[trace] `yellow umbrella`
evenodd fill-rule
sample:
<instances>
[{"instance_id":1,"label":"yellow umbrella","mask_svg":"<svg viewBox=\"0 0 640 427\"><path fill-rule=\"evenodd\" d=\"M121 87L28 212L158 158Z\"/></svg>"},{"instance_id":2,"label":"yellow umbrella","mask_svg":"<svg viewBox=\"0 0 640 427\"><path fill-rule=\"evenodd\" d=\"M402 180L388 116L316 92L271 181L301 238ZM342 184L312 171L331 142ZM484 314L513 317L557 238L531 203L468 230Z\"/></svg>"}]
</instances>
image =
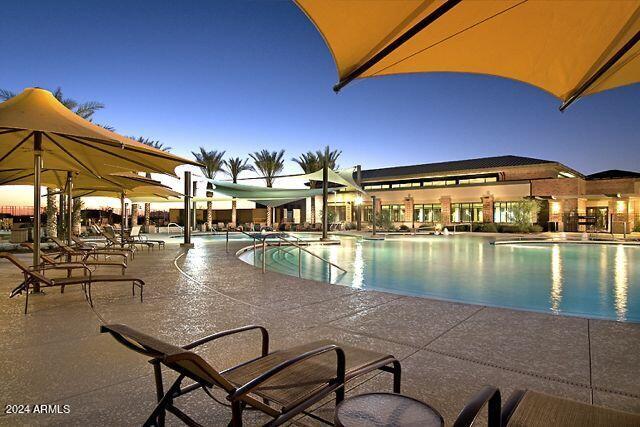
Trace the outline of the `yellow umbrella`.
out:
<instances>
[{"instance_id":1,"label":"yellow umbrella","mask_svg":"<svg viewBox=\"0 0 640 427\"><path fill-rule=\"evenodd\" d=\"M128 171L152 172L175 175L174 169L180 165L197 163L148 146L100 127L78 116L63 105L48 91L35 88L28 88L18 95L0 104L0 169L34 169L34 152L40 151L45 168L86 173L99 177L107 174Z\"/></svg>"},{"instance_id":2,"label":"yellow umbrella","mask_svg":"<svg viewBox=\"0 0 640 427\"><path fill-rule=\"evenodd\" d=\"M369 1L351 0L333 1L295 0L324 37L336 64L340 80L333 89L337 92L355 78L422 72L455 72L487 74L518 80L540 88L562 100L561 111L580 97L640 81L640 0L558 1L504 0L462 1L458 0L385 0Z\"/></svg>"},{"instance_id":3,"label":"yellow umbrella","mask_svg":"<svg viewBox=\"0 0 640 427\"><path fill-rule=\"evenodd\" d=\"M18 95L0 104L0 170L10 171L21 170L33 170L34 200L34 265L39 263L40 243L40 192L42 168L67 171L67 197L70 202L73 176L72 172L78 172L100 178L108 174L130 171L154 172L175 175L175 167L184 164L199 164L145 145L107 130L80 117L65 107L48 91L35 88L28 88ZM69 227L68 241L71 241L71 227ZM71 209L68 209L70 222Z\"/></svg>"},{"instance_id":4,"label":"yellow umbrella","mask_svg":"<svg viewBox=\"0 0 640 427\"><path fill-rule=\"evenodd\" d=\"M112 190L133 189L141 186L156 185L161 182L132 173L126 173L110 175L106 175L99 178L86 174L82 174L75 172L71 172L71 176L74 188L88 188L104 190ZM0 170L0 185L34 185L34 170ZM63 189L67 186L68 175L68 171L53 170L44 168L41 172L41 185L49 187Z\"/></svg>"}]
</instances>

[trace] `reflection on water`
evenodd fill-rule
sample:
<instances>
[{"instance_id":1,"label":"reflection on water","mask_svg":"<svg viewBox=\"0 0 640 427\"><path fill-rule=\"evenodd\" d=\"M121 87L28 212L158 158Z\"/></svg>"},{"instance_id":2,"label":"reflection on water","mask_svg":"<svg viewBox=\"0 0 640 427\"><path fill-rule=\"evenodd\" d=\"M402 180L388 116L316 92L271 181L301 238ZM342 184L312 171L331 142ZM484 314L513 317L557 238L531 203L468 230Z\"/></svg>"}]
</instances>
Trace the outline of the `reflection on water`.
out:
<instances>
[{"instance_id":1,"label":"reflection on water","mask_svg":"<svg viewBox=\"0 0 640 427\"><path fill-rule=\"evenodd\" d=\"M362 242L357 242L355 246L355 252L353 266L353 273L352 286L358 289L362 289L364 280L364 266L363 253Z\"/></svg>"},{"instance_id":2,"label":"reflection on water","mask_svg":"<svg viewBox=\"0 0 640 427\"><path fill-rule=\"evenodd\" d=\"M625 249L622 245L618 245L615 255L614 285L615 287L615 306L618 320L622 321L626 320L627 310L627 306L628 274L627 255Z\"/></svg>"},{"instance_id":3,"label":"reflection on water","mask_svg":"<svg viewBox=\"0 0 640 427\"><path fill-rule=\"evenodd\" d=\"M640 248L617 245L544 245L539 243L502 246L491 245L492 239L480 236L433 236L416 239L390 239L386 241L362 241L344 238L341 246L310 246L310 250L346 269L347 273L343 274L332 268L332 282L360 289L371 289L495 306L519 308L559 314L565 314L640 322ZM310 256L303 256L302 276L320 281L327 281L328 272L326 264ZM297 253L284 257L273 251L276 263L270 263L270 269L298 276ZM242 258L251 263L251 253Z\"/></svg>"},{"instance_id":4,"label":"reflection on water","mask_svg":"<svg viewBox=\"0 0 640 427\"><path fill-rule=\"evenodd\" d=\"M563 272L563 265L559 245L555 245L552 247L551 258L551 293L550 297L551 303L551 310L556 314L559 312L560 304L562 300Z\"/></svg>"}]
</instances>

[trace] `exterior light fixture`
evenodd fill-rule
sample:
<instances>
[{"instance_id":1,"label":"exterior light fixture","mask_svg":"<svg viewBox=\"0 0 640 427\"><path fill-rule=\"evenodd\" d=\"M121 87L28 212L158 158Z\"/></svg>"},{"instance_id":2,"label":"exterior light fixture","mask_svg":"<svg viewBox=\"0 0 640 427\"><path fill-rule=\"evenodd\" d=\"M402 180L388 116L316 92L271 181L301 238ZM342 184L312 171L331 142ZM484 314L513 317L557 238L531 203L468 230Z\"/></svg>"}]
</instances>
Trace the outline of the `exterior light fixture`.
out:
<instances>
[{"instance_id":1,"label":"exterior light fixture","mask_svg":"<svg viewBox=\"0 0 640 427\"><path fill-rule=\"evenodd\" d=\"M355 205L358 206L362 205L363 201L363 200L362 196L356 196L354 200Z\"/></svg>"}]
</instances>

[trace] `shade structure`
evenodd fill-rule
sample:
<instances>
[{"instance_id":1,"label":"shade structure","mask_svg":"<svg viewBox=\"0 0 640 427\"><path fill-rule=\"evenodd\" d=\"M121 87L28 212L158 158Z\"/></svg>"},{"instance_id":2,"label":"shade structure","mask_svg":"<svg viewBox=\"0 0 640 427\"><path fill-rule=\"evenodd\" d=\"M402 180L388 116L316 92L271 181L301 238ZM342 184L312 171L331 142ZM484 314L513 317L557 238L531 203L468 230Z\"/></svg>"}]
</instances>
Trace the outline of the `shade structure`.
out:
<instances>
[{"instance_id":1,"label":"shade structure","mask_svg":"<svg viewBox=\"0 0 640 427\"><path fill-rule=\"evenodd\" d=\"M228 182L218 181L212 180L215 192L231 197L239 199L243 199L257 202L269 206L278 206L293 201L322 194L322 189L294 189L272 188L239 184Z\"/></svg>"},{"instance_id":2,"label":"shade structure","mask_svg":"<svg viewBox=\"0 0 640 427\"><path fill-rule=\"evenodd\" d=\"M357 184L353 178L356 168L352 167L335 171L328 168L328 182L340 185L344 187L348 190L358 191L364 194L364 190ZM300 177L312 181L323 181L323 170L321 169L314 172L303 175Z\"/></svg>"},{"instance_id":3,"label":"shade structure","mask_svg":"<svg viewBox=\"0 0 640 427\"><path fill-rule=\"evenodd\" d=\"M167 187L162 185L145 185L131 189L111 190L86 188L80 187L74 187L73 193L75 198L82 197L101 197L120 198L124 197L135 202L142 202L151 199L154 201L165 201L183 198L181 193L174 191Z\"/></svg>"},{"instance_id":4,"label":"shade structure","mask_svg":"<svg viewBox=\"0 0 640 427\"><path fill-rule=\"evenodd\" d=\"M179 165L188 164L198 165L198 163L148 146L105 129L81 118L63 105L48 91L35 88L28 88L18 95L0 104L0 169L33 169L33 155L37 145L41 145L42 163L45 168L86 173L96 176L128 171L152 172L175 175L174 169Z\"/></svg>"},{"instance_id":5,"label":"shade structure","mask_svg":"<svg viewBox=\"0 0 640 427\"><path fill-rule=\"evenodd\" d=\"M21 170L33 170L34 204L34 240L33 265L40 263L40 188L42 184L42 168L70 172L66 186L70 205L72 185L72 172L87 174L97 178L113 173L144 171L175 175L175 167L184 164L200 165L190 160L181 158L132 140L105 129L81 118L63 105L48 91L36 88L28 88L18 95L0 104L0 170L10 171ZM68 227L68 241L71 242L71 227ZM68 223L72 222L69 216Z\"/></svg>"},{"instance_id":6,"label":"shade structure","mask_svg":"<svg viewBox=\"0 0 640 427\"><path fill-rule=\"evenodd\" d=\"M466 1L454 0L380 0L372 1L350 0L333 1L295 0L322 34L334 58L340 81L335 87L336 91L354 79L397 74L429 72L454 72L487 74L525 82L542 89L562 100L564 107L579 97L639 82L640 76L640 0L555 1L499 0Z\"/></svg>"},{"instance_id":7,"label":"shade structure","mask_svg":"<svg viewBox=\"0 0 640 427\"><path fill-rule=\"evenodd\" d=\"M75 188L89 188L97 190L110 190L119 191L123 189L131 190L137 187L153 185L157 185L161 182L131 173L125 173L114 175L106 175L99 178L91 175L72 172L72 181ZM34 170L0 170L0 185L34 185ZM42 169L41 176L41 184L44 186L61 189L65 188L68 178L67 171L54 170L48 169Z\"/></svg>"}]
</instances>

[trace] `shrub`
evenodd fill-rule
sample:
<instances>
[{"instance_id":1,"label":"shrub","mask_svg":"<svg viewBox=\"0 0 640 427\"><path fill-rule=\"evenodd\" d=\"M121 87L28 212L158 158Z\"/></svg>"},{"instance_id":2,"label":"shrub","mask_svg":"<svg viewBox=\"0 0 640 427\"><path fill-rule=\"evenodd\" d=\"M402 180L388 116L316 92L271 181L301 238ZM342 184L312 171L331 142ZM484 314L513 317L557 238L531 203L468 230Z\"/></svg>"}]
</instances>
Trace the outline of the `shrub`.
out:
<instances>
[{"instance_id":1,"label":"shrub","mask_svg":"<svg viewBox=\"0 0 640 427\"><path fill-rule=\"evenodd\" d=\"M384 230L394 230L395 228L392 221L391 220L390 214L388 211L384 211L376 215L376 227L381 229Z\"/></svg>"},{"instance_id":2,"label":"shrub","mask_svg":"<svg viewBox=\"0 0 640 427\"><path fill-rule=\"evenodd\" d=\"M640 223L639 223L635 224L635 225L633 229L634 232L640 232Z\"/></svg>"},{"instance_id":3,"label":"shrub","mask_svg":"<svg viewBox=\"0 0 640 427\"><path fill-rule=\"evenodd\" d=\"M477 225L476 231L491 233L496 233L498 232L498 228L495 223L485 223Z\"/></svg>"},{"instance_id":4,"label":"shrub","mask_svg":"<svg viewBox=\"0 0 640 427\"><path fill-rule=\"evenodd\" d=\"M357 226L354 222L346 222L344 225L344 229L347 230L354 230L358 227Z\"/></svg>"},{"instance_id":5,"label":"shrub","mask_svg":"<svg viewBox=\"0 0 640 427\"><path fill-rule=\"evenodd\" d=\"M530 226L528 231L531 233L539 233L543 231L543 227L541 225L537 224L534 224Z\"/></svg>"},{"instance_id":6,"label":"shrub","mask_svg":"<svg viewBox=\"0 0 640 427\"><path fill-rule=\"evenodd\" d=\"M402 231L408 231L411 229L406 225L402 224L401 226L400 224L399 230Z\"/></svg>"}]
</instances>

